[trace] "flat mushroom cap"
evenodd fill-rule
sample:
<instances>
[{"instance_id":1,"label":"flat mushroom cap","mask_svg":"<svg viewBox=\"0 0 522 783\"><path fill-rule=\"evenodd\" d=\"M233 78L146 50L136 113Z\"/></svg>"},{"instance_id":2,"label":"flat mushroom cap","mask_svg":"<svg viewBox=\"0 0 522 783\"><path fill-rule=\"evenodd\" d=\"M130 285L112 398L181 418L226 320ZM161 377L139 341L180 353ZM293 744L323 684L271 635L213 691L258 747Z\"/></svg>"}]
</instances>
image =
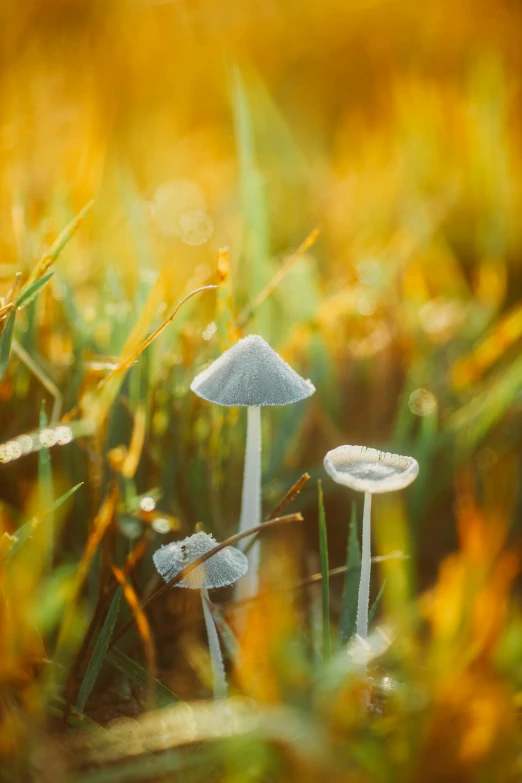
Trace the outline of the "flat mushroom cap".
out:
<instances>
[{"instance_id":1,"label":"flat mushroom cap","mask_svg":"<svg viewBox=\"0 0 522 783\"><path fill-rule=\"evenodd\" d=\"M210 366L195 377L190 388L196 394L206 400L223 406L279 406L297 402L315 393L315 388L311 382L302 378L258 335L251 335L240 340L236 344L226 351Z\"/></svg>"},{"instance_id":2,"label":"flat mushroom cap","mask_svg":"<svg viewBox=\"0 0 522 783\"><path fill-rule=\"evenodd\" d=\"M413 482L419 471L419 465L414 458L397 455L362 446L343 445L328 452L324 459L324 465L327 472L334 481L358 491L374 493L384 493L403 489Z\"/></svg>"},{"instance_id":3,"label":"flat mushroom cap","mask_svg":"<svg viewBox=\"0 0 522 783\"><path fill-rule=\"evenodd\" d=\"M173 586L196 589L209 589L227 586L234 583L248 571L248 559L243 553L234 547L228 546L217 553L196 568L184 579L178 582ZM161 546L153 555L153 561L158 571L165 581L169 581L192 562L215 547L218 543L212 536L203 532L199 532L180 541Z\"/></svg>"}]
</instances>

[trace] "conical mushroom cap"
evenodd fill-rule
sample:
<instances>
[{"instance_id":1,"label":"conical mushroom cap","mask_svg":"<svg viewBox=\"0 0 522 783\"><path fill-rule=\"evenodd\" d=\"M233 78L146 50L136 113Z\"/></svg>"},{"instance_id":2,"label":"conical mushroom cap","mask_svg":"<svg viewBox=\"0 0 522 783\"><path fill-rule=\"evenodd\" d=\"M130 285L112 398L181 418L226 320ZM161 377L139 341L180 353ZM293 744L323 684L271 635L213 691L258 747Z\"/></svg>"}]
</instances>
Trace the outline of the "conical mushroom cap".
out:
<instances>
[{"instance_id":1,"label":"conical mushroom cap","mask_svg":"<svg viewBox=\"0 0 522 783\"><path fill-rule=\"evenodd\" d=\"M327 453L324 459L324 465L327 472L334 481L358 491L376 493L384 493L402 489L409 485L417 477L420 467L414 458L393 454L362 446L343 445Z\"/></svg>"},{"instance_id":2,"label":"conical mushroom cap","mask_svg":"<svg viewBox=\"0 0 522 783\"><path fill-rule=\"evenodd\" d=\"M224 406L279 406L297 402L313 394L315 390L313 384L296 373L260 336L252 335L240 340L231 348L226 351L209 367L197 375L191 385L190 389L205 400Z\"/></svg>"},{"instance_id":3,"label":"conical mushroom cap","mask_svg":"<svg viewBox=\"0 0 522 783\"><path fill-rule=\"evenodd\" d=\"M243 553L234 547L228 546L194 569L186 578L179 582L174 586L196 589L209 589L227 586L234 583L248 571L248 559ZM199 532L178 542L174 542L160 547L153 555L154 564L165 581L169 581L192 562L215 547L218 543L212 536L203 532Z\"/></svg>"}]
</instances>

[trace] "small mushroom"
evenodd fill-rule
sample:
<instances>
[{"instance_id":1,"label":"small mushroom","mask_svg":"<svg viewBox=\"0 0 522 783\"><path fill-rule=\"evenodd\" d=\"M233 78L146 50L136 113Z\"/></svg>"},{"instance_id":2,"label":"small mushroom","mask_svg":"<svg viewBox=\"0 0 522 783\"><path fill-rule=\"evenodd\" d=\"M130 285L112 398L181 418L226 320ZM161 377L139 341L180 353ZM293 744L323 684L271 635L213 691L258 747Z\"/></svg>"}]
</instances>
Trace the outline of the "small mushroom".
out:
<instances>
[{"instance_id":1,"label":"small mushroom","mask_svg":"<svg viewBox=\"0 0 522 783\"><path fill-rule=\"evenodd\" d=\"M227 697L227 685L224 666L216 626L209 606L210 602L208 590L233 584L248 571L248 561L246 556L236 548L228 546L191 571L186 578L178 582L173 586L200 590L202 605L209 645L213 678L214 695L215 699L222 699ZM203 532L198 532L180 541L161 546L154 554L153 559L156 568L165 581L169 581L191 563L214 548L218 544L212 536Z\"/></svg>"},{"instance_id":2,"label":"small mushroom","mask_svg":"<svg viewBox=\"0 0 522 783\"><path fill-rule=\"evenodd\" d=\"M414 481L419 471L419 465L414 458L393 454L362 446L343 445L328 452L324 459L324 465L327 472L335 482L364 493L361 572L359 588L356 627L357 634L366 640L368 634L368 616L371 560L371 504L372 494L391 492L405 488Z\"/></svg>"},{"instance_id":3,"label":"small mushroom","mask_svg":"<svg viewBox=\"0 0 522 783\"><path fill-rule=\"evenodd\" d=\"M297 402L313 394L315 389L312 383L298 375L259 335L251 335L240 340L224 353L205 370L196 376L191 385L191 390L205 400L227 407L236 406L247 407L247 432L241 512L239 528L242 532L261 523L261 439L260 408L266 406L281 406ZM256 593L258 580L259 543L255 542L248 551L249 567L248 578L241 583L238 598L245 598Z\"/></svg>"}]
</instances>

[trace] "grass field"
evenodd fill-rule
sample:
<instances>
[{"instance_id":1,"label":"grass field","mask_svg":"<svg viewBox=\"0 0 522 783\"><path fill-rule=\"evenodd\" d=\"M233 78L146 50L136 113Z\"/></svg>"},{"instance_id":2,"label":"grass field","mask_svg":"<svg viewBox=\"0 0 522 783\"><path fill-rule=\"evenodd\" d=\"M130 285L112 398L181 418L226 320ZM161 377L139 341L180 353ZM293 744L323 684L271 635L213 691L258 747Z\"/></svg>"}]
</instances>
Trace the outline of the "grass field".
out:
<instances>
[{"instance_id":1,"label":"grass field","mask_svg":"<svg viewBox=\"0 0 522 783\"><path fill-rule=\"evenodd\" d=\"M522 9L511 0L415 3L410 0L269 0L256 4L232 0L1 0L0 25L0 780L96 783L127 781L357 783L508 783L522 778L522 614L520 603L522 436ZM247 416L244 408L212 405L189 390L194 377L242 337L258 333L317 391L297 404L262 411L262 506L261 557L258 595L239 601L230 586L209 593L224 661L229 698L213 699L213 675L199 590L165 589L151 557L160 546L205 530L221 543L239 531ZM362 494L335 483L323 469L324 455L341 444L357 444L415 458L421 471L409 488L373 499L369 636L355 636L361 557Z\"/></svg>"}]
</instances>

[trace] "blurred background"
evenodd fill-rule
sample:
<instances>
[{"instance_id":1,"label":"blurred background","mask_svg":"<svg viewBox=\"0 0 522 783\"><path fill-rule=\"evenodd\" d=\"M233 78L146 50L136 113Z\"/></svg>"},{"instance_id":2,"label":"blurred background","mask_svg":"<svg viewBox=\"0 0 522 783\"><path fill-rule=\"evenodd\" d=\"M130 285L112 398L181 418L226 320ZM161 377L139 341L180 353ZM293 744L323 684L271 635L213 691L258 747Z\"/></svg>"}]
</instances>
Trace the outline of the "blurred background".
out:
<instances>
[{"instance_id":1,"label":"blurred background","mask_svg":"<svg viewBox=\"0 0 522 783\"><path fill-rule=\"evenodd\" d=\"M381 497L375 503L376 548L381 554L399 548L411 554L409 576L418 591L434 583L441 560L457 547L458 489L463 487L513 541L520 533L522 330L522 98L520 88L522 7L514 0L431 0L336 0L247 3L236 0L2 0L0 12L0 294L6 297L18 271L26 276L58 235L92 198L93 207L56 262L53 281L17 316L16 349L0 389L0 441L37 430L59 400L61 416L81 404L72 421L94 422L87 435L52 451L55 496L84 480L67 507L57 561L67 564L79 559L91 519L121 461L142 415L144 432L134 473L123 477L127 500L117 519L121 553L153 520L137 510L141 496L153 497L160 520L150 547L192 533L197 522L221 539L235 531L239 512L245 425L244 412L207 405L188 391L192 377L241 335L257 331L301 374L312 379L318 392L305 403L263 413L264 502L267 513L305 470L313 476L295 506L305 513L303 570L317 571L317 477L324 480L331 567L344 564L352 494L328 481L321 467L325 452L345 442L365 445L414 456L422 466L418 481L401 498ZM0 524L12 535L35 502L36 454L0 464ZM192 288L218 282L223 288L194 297L141 358L101 410L91 391L120 358L152 332ZM263 303L248 309L287 261L288 271ZM317 227L319 235L291 264L288 260ZM339 612L342 584L332 583L332 612ZM151 575L150 555L140 565L143 585ZM22 359L28 353L38 370Z\"/></svg>"}]
</instances>

